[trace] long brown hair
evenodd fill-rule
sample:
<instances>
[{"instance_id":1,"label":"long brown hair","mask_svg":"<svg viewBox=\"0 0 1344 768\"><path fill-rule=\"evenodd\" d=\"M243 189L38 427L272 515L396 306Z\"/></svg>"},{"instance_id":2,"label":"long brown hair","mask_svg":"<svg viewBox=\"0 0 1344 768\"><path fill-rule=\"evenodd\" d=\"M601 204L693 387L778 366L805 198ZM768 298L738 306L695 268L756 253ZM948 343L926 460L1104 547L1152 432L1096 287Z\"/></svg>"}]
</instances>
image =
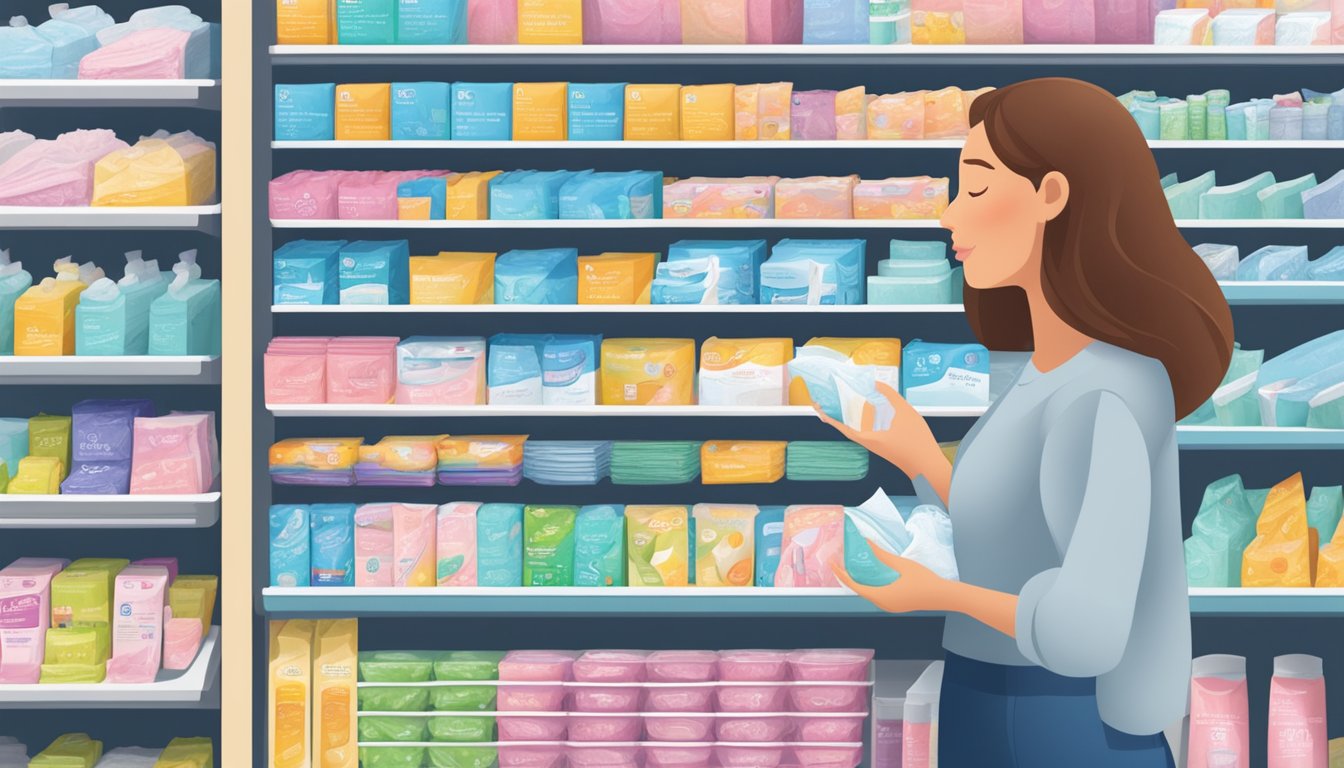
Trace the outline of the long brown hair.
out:
<instances>
[{"instance_id":1,"label":"long brown hair","mask_svg":"<svg viewBox=\"0 0 1344 768\"><path fill-rule=\"evenodd\" d=\"M970 125L983 124L995 155L1010 169L1039 186L1045 174L1056 170L1069 181L1069 200L1063 213L1046 225L1043 238L1042 285L1049 306L1071 327L1091 337L1163 362L1172 384L1177 419L1187 415L1207 400L1226 374L1234 343L1231 311L1214 277L1176 228L1162 189L1156 163L1137 125L1114 95L1086 82L1062 77L1024 81L980 95L969 108ZM1034 348L1026 294L1017 287L979 290L965 287L966 313L977 338L990 349L1024 351Z\"/></svg>"}]
</instances>

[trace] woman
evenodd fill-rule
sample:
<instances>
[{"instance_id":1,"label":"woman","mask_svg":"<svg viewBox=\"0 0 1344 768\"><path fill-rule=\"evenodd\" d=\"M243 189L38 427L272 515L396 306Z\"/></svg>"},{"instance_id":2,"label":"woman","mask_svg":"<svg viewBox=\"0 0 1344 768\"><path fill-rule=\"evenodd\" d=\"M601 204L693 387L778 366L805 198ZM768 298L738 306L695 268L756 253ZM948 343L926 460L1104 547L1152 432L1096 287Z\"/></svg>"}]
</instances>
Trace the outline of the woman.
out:
<instances>
[{"instance_id":1,"label":"woman","mask_svg":"<svg viewBox=\"0 0 1344 768\"><path fill-rule=\"evenodd\" d=\"M887 612L947 611L938 750L942 768L1156 767L1173 765L1161 731L1184 714L1192 641L1183 555L1175 422L1208 399L1227 369L1232 347L1231 313L1213 277L1181 236L1168 210L1155 162L1136 124L1111 94L1081 81L1051 78L1019 83L978 97L970 109L971 130L959 162L959 193L941 220L965 269L967 318L977 337L991 350L1031 350L1030 364L963 439L954 466L945 458L924 419L891 388L883 388L897 413L888 430L872 431L872 407L859 431L822 418L911 476L923 501L944 506L951 515L960 582L946 581L913 561L879 553L901 576L888 587L865 587L840 574L849 586Z\"/></svg>"}]
</instances>

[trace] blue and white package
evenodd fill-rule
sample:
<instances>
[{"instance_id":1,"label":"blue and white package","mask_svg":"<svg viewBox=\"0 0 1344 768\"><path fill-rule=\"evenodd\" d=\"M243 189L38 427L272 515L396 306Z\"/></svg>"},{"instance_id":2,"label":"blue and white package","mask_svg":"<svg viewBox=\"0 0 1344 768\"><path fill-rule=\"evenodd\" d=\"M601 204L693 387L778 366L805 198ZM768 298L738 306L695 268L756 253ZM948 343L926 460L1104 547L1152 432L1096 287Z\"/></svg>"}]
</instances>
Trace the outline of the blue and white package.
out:
<instances>
[{"instance_id":1,"label":"blue and white package","mask_svg":"<svg viewBox=\"0 0 1344 768\"><path fill-rule=\"evenodd\" d=\"M649 171L581 173L567 182L559 191L558 212L560 219L596 220L619 219L647 219L658 218L662 209L663 173Z\"/></svg>"},{"instance_id":2,"label":"blue and white package","mask_svg":"<svg viewBox=\"0 0 1344 768\"><path fill-rule=\"evenodd\" d=\"M1316 186L1303 192L1301 197L1305 219L1337 219L1344 218L1344 170L1341 170Z\"/></svg>"},{"instance_id":3,"label":"blue and white package","mask_svg":"<svg viewBox=\"0 0 1344 768\"><path fill-rule=\"evenodd\" d=\"M399 305L408 303L409 283L409 243L405 240L393 241L358 241L341 248L339 265L340 305Z\"/></svg>"},{"instance_id":4,"label":"blue and white package","mask_svg":"<svg viewBox=\"0 0 1344 768\"><path fill-rule=\"evenodd\" d=\"M846 571L857 583L872 586L884 586L898 579L898 574L878 559L869 543L889 553L900 555L911 544L911 536L903 516L893 502L880 489L870 500L856 508L847 507L845 511L844 550L844 562Z\"/></svg>"},{"instance_id":5,"label":"blue and white package","mask_svg":"<svg viewBox=\"0 0 1344 768\"><path fill-rule=\"evenodd\" d=\"M602 335L556 335L546 341L543 351L543 405L597 405L597 379L598 363Z\"/></svg>"},{"instance_id":6,"label":"blue and white package","mask_svg":"<svg viewBox=\"0 0 1344 768\"><path fill-rule=\"evenodd\" d=\"M980 344L936 344L916 339L908 343L902 351L901 380L901 393L911 405L937 407L986 407L989 402L990 363L988 350Z\"/></svg>"},{"instance_id":7,"label":"blue and white package","mask_svg":"<svg viewBox=\"0 0 1344 768\"><path fill-rule=\"evenodd\" d=\"M340 303L340 287L338 267L340 252L347 245L347 241L315 241L301 240L285 244L275 252L273 259L273 304L278 305L336 305Z\"/></svg>"},{"instance_id":8,"label":"blue and white package","mask_svg":"<svg viewBox=\"0 0 1344 768\"><path fill-rule=\"evenodd\" d=\"M829 416L857 429L862 426L866 410L870 405L874 410L873 428L880 431L888 428L895 412L890 403L877 389L879 374L877 366L855 364L846 354L823 345L805 345L796 349L796 356L787 364L791 377L801 378L813 403Z\"/></svg>"},{"instance_id":9,"label":"blue and white package","mask_svg":"<svg viewBox=\"0 0 1344 768\"><path fill-rule=\"evenodd\" d=\"M489 339L487 350L487 379L490 405L543 405L543 366L544 348L550 337L542 334L497 334Z\"/></svg>"},{"instance_id":10,"label":"blue and white package","mask_svg":"<svg viewBox=\"0 0 1344 768\"><path fill-rule=\"evenodd\" d=\"M468 18L467 13L467 0L398 0L397 15L397 43L403 45L458 45L467 43Z\"/></svg>"},{"instance_id":11,"label":"blue and white package","mask_svg":"<svg viewBox=\"0 0 1344 768\"><path fill-rule=\"evenodd\" d=\"M398 186L397 193L399 200L408 199L427 199L429 203L429 220L442 220L446 218L447 187L447 177L438 176L418 179L402 182Z\"/></svg>"},{"instance_id":12,"label":"blue and white package","mask_svg":"<svg viewBox=\"0 0 1344 768\"><path fill-rule=\"evenodd\" d=\"M391 139L396 140L449 140L451 133L450 108L450 84L442 82L391 83Z\"/></svg>"},{"instance_id":13,"label":"blue and white package","mask_svg":"<svg viewBox=\"0 0 1344 768\"><path fill-rule=\"evenodd\" d=\"M578 269L577 265L578 251L572 248L555 248L539 250L515 250L507 252L498 257L495 264L495 300L497 304L577 304Z\"/></svg>"},{"instance_id":14,"label":"blue and white package","mask_svg":"<svg viewBox=\"0 0 1344 768\"><path fill-rule=\"evenodd\" d=\"M1344 246L1337 246L1318 258L1309 262L1307 269L1307 279L1318 281L1344 281Z\"/></svg>"},{"instance_id":15,"label":"blue and white package","mask_svg":"<svg viewBox=\"0 0 1344 768\"><path fill-rule=\"evenodd\" d=\"M1269 245L1257 250L1241 261L1237 268L1236 281L1281 281L1306 279L1308 263L1308 249L1304 246Z\"/></svg>"},{"instance_id":16,"label":"blue and white package","mask_svg":"<svg viewBox=\"0 0 1344 768\"><path fill-rule=\"evenodd\" d=\"M315 84L276 84L275 89L275 141L329 141L334 139L335 106L335 83L319 83Z\"/></svg>"},{"instance_id":17,"label":"blue and white package","mask_svg":"<svg viewBox=\"0 0 1344 768\"><path fill-rule=\"evenodd\" d=\"M456 82L451 86L451 136L453 140L490 141L510 140L512 133L512 83L476 83Z\"/></svg>"},{"instance_id":18,"label":"blue and white package","mask_svg":"<svg viewBox=\"0 0 1344 768\"><path fill-rule=\"evenodd\" d=\"M357 507L353 504L314 504L309 507L311 525L310 556L311 586L354 586L354 516Z\"/></svg>"},{"instance_id":19,"label":"blue and white package","mask_svg":"<svg viewBox=\"0 0 1344 768\"><path fill-rule=\"evenodd\" d=\"M661 263L656 266L654 279L651 288L651 303L672 305L685 304L719 304L721 271L714 258L705 259L670 261Z\"/></svg>"},{"instance_id":20,"label":"blue and white package","mask_svg":"<svg viewBox=\"0 0 1344 768\"><path fill-rule=\"evenodd\" d=\"M312 570L310 558L310 521L308 508L302 505L271 505L269 512L270 538L270 585L278 587L310 587Z\"/></svg>"},{"instance_id":21,"label":"blue and white package","mask_svg":"<svg viewBox=\"0 0 1344 768\"><path fill-rule=\"evenodd\" d=\"M567 96L568 136L570 141L619 141L623 139L624 117L625 83L569 83Z\"/></svg>"},{"instance_id":22,"label":"blue and white package","mask_svg":"<svg viewBox=\"0 0 1344 768\"><path fill-rule=\"evenodd\" d=\"M1259 369L1255 384L1259 399L1262 425L1271 426L1278 424L1277 401L1278 394L1296 383L1326 369L1344 359L1344 330L1339 330L1304 343L1264 362Z\"/></svg>"},{"instance_id":23,"label":"blue and white package","mask_svg":"<svg viewBox=\"0 0 1344 768\"><path fill-rule=\"evenodd\" d=\"M761 506L754 522L755 558L755 587L773 587L781 556L784 526L785 506Z\"/></svg>"},{"instance_id":24,"label":"blue and white package","mask_svg":"<svg viewBox=\"0 0 1344 768\"><path fill-rule=\"evenodd\" d=\"M785 239L775 245L768 260L761 267L760 303L773 304L797 304L848 305L864 303L865 282L864 269L866 241L859 239L837 240L811 240Z\"/></svg>"},{"instance_id":25,"label":"blue and white package","mask_svg":"<svg viewBox=\"0 0 1344 768\"><path fill-rule=\"evenodd\" d=\"M869 44L869 0L803 0L803 44Z\"/></svg>"},{"instance_id":26,"label":"blue and white package","mask_svg":"<svg viewBox=\"0 0 1344 768\"><path fill-rule=\"evenodd\" d=\"M728 304L754 304L758 302L759 292L758 274L766 258L767 244L765 240L721 241L709 240L683 240L672 244L669 249L667 263L708 259L713 259L717 269L716 300L707 303ZM655 298L654 303L682 303L678 302L658 302Z\"/></svg>"},{"instance_id":27,"label":"blue and white package","mask_svg":"<svg viewBox=\"0 0 1344 768\"><path fill-rule=\"evenodd\" d=\"M43 22L36 31L52 44L50 77L54 79L77 79L80 60L97 49L100 44L94 31L79 24L56 18Z\"/></svg>"},{"instance_id":28,"label":"blue and white package","mask_svg":"<svg viewBox=\"0 0 1344 768\"><path fill-rule=\"evenodd\" d=\"M559 218L559 198L561 188L576 179L591 174L591 171L518 171L505 173L492 179L489 187L490 203L490 219L495 220L553 220Z\"/></svg>"},{"instance_id":29,"label":"blue and white package","mask_svg":"<svg viewBox=\"0 0 1344 768\"><path fill-rule=\"evenodd\" d=\"M477 585L483 587L518 587L522 585L522 546L523 506L517 504L485 503L477 510Z\"/></svg>"}]
</instances>

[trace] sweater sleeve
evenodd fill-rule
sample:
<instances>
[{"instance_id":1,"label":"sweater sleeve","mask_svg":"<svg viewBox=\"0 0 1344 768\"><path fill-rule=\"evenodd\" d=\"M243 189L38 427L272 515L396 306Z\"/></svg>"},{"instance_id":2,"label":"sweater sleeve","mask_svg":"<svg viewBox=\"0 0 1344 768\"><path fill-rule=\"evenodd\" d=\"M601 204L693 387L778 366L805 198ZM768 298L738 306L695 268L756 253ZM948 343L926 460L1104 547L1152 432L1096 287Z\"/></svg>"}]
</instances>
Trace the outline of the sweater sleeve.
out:
<instances>
[{"instance_id":1,"label":"sweater sleeve","mask_svg":"<svg viewBox=\"0 0 1344 768\"><path fill-rule=\"evenodd\" d=\"M1146 552L1150 516L1152 474L1146 442L1133 413L1119 396L1107 391L1096 391L1079 398L1052 420L1044 439L1040 477L1043 509L1063 566L1046 570L1031 578L1020 591L1015 623L1018 647L1027 658L1058 675L1093 678L1114 669L1120 662L1128 641Z\"/></svg>"}]
</instances>

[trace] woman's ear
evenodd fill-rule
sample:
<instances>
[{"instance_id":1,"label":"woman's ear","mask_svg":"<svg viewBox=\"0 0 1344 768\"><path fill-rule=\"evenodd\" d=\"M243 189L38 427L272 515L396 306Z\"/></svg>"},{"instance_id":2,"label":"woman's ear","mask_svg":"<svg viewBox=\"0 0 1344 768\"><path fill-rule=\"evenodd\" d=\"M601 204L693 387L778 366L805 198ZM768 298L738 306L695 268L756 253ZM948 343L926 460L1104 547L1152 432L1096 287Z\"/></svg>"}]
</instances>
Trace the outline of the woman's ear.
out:
<instances>
[{"instance_id":1,"label":"woman's ear","mask_svg":"<svg viewBox=\"0 0 1344 768\"><path fill-rule=\"evenodd\" d=\"M1041 221L1046 222L1051 221L1059 216L1067 205L1069 197L1069 186L1068 179L1061 173L1057 171L1051 171L1044 176L1038 188L1037 198L1041 208Z\"/></svg>"}]
</instances>

